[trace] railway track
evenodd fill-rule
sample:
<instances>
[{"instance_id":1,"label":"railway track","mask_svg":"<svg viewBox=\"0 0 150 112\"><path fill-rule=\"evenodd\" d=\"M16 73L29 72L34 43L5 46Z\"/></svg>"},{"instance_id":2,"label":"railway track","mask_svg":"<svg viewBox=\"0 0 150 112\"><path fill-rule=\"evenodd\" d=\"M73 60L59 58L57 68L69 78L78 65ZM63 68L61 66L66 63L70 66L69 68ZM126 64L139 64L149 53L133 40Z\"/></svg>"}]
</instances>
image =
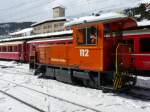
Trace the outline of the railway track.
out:
<instances>
[{"instance_id":1,"label":"railway track","mask_svg":"<svg viewBox=\"0 0 150 112\"><path fill-rule=\"evenodd\" d=\"M0 90L0 94L1 93L19 102L37 111L42 112L47 112L31 104L29 104L29 103L22 100L16 97L15 96L8 93L4 91Z\"/></svg>"},{"instance_id":2,"label":"railway track","mask_svg":"<svg viewBox=\"0 0 150 112\"><path fill-rule=\"evenodd\" d=\"M64 99L56 96L45 93L32 88L19 84L8 80L0 79L2 81L11 83L16 85L17 86L25 88L38 93L42 94L47 96L61 101L64 102L71 104L76 106L81 107L85 109L94 111L95 112L101 112L101 111L94 108L83 105L79 104L75 102ZM0 90L0 92L1 92L1 91Z\"/></svg>"}]
</instances>

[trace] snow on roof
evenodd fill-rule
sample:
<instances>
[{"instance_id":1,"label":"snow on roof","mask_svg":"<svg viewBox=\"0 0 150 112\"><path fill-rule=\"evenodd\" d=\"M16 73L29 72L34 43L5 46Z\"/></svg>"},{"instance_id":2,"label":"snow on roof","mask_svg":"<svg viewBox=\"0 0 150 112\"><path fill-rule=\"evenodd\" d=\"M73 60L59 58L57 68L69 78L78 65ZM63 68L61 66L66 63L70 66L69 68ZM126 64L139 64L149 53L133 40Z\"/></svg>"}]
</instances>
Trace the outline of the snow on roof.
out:
<instances>
[{"instance_id":1,"label":"snow on roof","mask_svg":"<svg viewBox=\"0 0 150 112\"><path fill-rule=\"evenodd\" d=\"M144 20L142 21L137 23L139 27L140 26L150 26L150 20Z\"/></svg>"},{"instance_id":2,"label":"snow on roof","mask_svg":"<svg viewBox=\"0 0 150 112\"><path fill-rule=\"evenodd\" d=\"M56 39L52 38L54 39L49 39L37 40L33 40L26 42L28 43L32 43L45 42L50 42L59 41L68 40L72 40L72 38L67 38L69 37L65 38L61 38L57 39L59 38Z\"/></svg>"},{"instance_id":3,"label":"snow on roof","mask_svg":"<svg viewBox=\"0 0 150 112\"><path fill-rule=\"evenodd\" d=\"M8 42L0 43L0 45L7 45L5 44L9 45L12 45L21 44L25 41L19 41L15 42Z\"/></svg>"},{"instance_id":4,"label":"snow on roof","mask_svg":"<svg viewBox=\"0 0 150 112\"><path fill-rule=\"evenodd\" d=\"M22 34L28 32L30 32L34 29L32 28L27 28L13 33L10 33L10 35L15 35Z\"/></svg>"},{"instance_id":5,"label":"snow on roof","mask_svg":"<svg viewBox=\"0 0 150 112\"><path fill-rule=\"evenodd\" d=\"M62 8L67 8L65 6L58 4L52 7L54 9L59 7Z\"/></svg>"},{"instance_id":6,"label":"snow on roof","mask_svg":"<svg viewBox=\"0 0 150 112\"><path fill-rule=\"evenodd\" d=\"M42 22L38 22L31 25L31 26L35 26L39 25L43 23L56 21L66 20L66 18L64 17L59 17L51 19L40 21Z\"/></svg>"},{"instance_id":7,"label":"snow on roof","mask_svg":"<svg viewBox=\"0 0 150 112\"><path fill-rule=\"evenodd\" d=\"M76 19L75 19L72 21L65 23L65 26L70 26L80 24L86 22L91 22L100 21L112 19L124 18L127 17L126 15L113 12L108 13L104 14L103 14L99 16L89 16L83 17Z\"/></svg>"},{"instance_id":8,"label":"snow on roof","mask_svg":"<svg viewBox=\"0 0 150 112\"><path fill-rule=\"evenodd\" d=\"M73 31L72 30L68 30L66 31L54 32L50 33L40 34L28 36L20 37L13 38L1 39L0 42L8 41L21 40L27 39L40 38L49 37L63 35L72 34Z\"/></svg>"}]
</instances>

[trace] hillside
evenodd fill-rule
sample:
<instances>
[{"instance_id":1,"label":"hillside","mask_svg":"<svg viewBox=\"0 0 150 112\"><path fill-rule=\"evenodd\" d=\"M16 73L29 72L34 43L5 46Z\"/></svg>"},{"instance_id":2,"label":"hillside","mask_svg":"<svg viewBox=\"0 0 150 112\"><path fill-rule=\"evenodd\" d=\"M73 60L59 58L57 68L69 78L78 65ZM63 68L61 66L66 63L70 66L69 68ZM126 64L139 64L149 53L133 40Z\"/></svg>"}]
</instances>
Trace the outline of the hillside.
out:
<instances>
[{"instance_id":1,"label":"hillside","mask_svg":"<svg viewBox=\"0 0 150 112\"><path fill-rule=\"evenodd\" d=\"M12 22L10 23L0 23L0 35L4 36L10 34L8 33L14 32L18 30L30 27L31 24L33 24L33 22L22 22L18 23L16 22Z\"/></svg>"},{"instance_id":2,"label":"hillside","mask_svg":"<svg viewBox=\"0 0 150 112\"><path fill-rule=\"evenodd\" d=\"M150 4L146 3L143 3L141 4L137 7L125 9L124 12L126 14L131 17L133 17L138 21L146 20L150 20Z\"/></svg>"}]
</instances>

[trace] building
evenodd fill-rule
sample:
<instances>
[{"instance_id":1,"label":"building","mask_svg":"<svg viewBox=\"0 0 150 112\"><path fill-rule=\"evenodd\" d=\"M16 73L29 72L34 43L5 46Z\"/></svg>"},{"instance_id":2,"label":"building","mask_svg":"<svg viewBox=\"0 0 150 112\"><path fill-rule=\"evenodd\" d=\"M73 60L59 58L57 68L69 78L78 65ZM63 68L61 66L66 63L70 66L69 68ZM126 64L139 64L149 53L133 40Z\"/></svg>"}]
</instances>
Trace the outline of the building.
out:
<instances>
[{"instance_id":1,"label":"building","mask_svg":"<svg viewBox=\"0 0 150 112\"><path fill-rule=\"evenodd\" d=\"M65 8L62 6L56 6L58 7L54 7L53 10L53 18L48 20L43 21L38 23L36 23L32 25L33 29L33 34L38 34L47 33L54 32L63 31L64 29L64 24L67 20L65 17Z\"/></svg>"},{"instance_id":2,"label":"building","mask_svg":"<svg viewBox=\"0 0 150 112\"><path fill-rule=\"evenodd\" d=\"M33 28L25 28L27 29L23 29L19 31L8 34L12 37L19 37L28 36L32 35Z\"/></svg>"},{"instance_id":3,"label":"building","mask_svg":"<svg viewBox=\"0 0 150 112\"><path fill-rule=\"evenodd\" d=\"M60 18L48 20L34 24L32 25L33 29L33 34L37 34L48 33L52 32L63 31L64 29L64 24L66 21L67 20L63 17L61 18Z\"/></svg>"},{"instance_id":4,"label":"building","mask_svg":"<svg viewBox=\"0 0 150 112\"><path fill-rule=\"evenodd\" d=\"M65 17L65 8L62 6L56 6L58 7L54 7L53 10L53 18L61 17Z\"/></svg>"}]
</instances>

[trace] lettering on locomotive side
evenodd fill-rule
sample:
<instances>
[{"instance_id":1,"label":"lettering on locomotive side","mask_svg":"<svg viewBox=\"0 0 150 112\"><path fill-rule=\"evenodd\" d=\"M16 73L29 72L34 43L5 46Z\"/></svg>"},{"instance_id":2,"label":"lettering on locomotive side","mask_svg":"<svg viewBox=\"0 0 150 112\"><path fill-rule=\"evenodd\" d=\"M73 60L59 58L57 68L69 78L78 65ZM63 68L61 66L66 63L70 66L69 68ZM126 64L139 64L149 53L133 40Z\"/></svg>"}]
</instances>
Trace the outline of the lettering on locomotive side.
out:
<instances>
[{"instance_id":1,"label":"lettering on locomotive side","mask_svg":"<svg viewBox=\"0 0 150 112\"><path fill-rule=\"evenodd\" d=\"M61 62L65 63L67 61L65 59L61 59L51 58L51 61L56 62Z\"/></svg>"},{"instance_id":2,"label":"lettering on locomotive side","mask_svg":"<svg viewBox=\"0 0 150 112\"><path fill-rule=\"evenodd\" d=\"M88 57L89 55L89 50L87 49L80 49L80 56L83 57Z\"/></svg>"}]
</instances>

